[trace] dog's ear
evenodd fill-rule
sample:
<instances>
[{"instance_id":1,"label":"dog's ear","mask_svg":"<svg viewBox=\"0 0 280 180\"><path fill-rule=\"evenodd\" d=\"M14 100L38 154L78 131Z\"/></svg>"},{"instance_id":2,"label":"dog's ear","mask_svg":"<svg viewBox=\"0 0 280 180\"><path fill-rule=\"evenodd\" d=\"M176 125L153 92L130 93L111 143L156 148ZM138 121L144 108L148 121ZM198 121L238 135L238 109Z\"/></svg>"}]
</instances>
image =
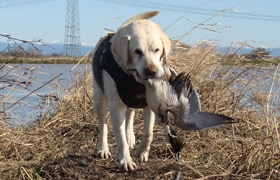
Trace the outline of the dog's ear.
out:
<instances>
[{"instance_id":1,"label":"dog's ear","mask_svg":"<svg viewBox=\"0 0 280 180\"><path fill-rule=\"evenodd\" d=\"M111 49L115 59L116 59L117 62L126 68L128 68L128 66L130 63L129 58L129 54L128 56L129 51L128 47L130 39L130 36L119 36L111 42Z\"/></svg>"},{"instance_id":2,"label":"dog's ear","mask_svg":"<svg viewBox=\"0 0 280 180\"><path fill-rule=\"evenodd\" d=\"M167 62L167 57L171 49L171 43L168 37L163 33L162 34L161 39L163 46L163 61L165 65Z\"/></svg>"}]
</instances>

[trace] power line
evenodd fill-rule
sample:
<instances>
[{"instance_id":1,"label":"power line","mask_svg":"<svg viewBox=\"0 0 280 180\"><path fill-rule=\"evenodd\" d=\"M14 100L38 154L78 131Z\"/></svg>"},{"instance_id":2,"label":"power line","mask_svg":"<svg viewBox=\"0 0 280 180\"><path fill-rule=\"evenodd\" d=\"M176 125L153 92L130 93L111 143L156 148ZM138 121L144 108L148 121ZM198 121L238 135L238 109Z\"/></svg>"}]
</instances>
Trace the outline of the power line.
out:
<instances>
[{"instance_id":1,"label":"power line","mask_svg":"<svg viewBox=\"0 0 280 180\"><path fill-rule=\"evenodd\" d=\"M158 2L154 2L145 0L132 0L128 1L118 0L95 0L98 1L116 4L122 4L130 6L138 7L142 7L156 9L179 12L185 12L190 11L187 13L193 14L208 15L212 15L216 13L221 11L222 10L210 9L202 8L198 7L194 7L183 5L178 5ZM229 9L226 10L228 11L222 11L224 12L219 15L219 17L227 17L241 19L257 20L262 21L267 21L280 22L280 16L271 15L265 14L245 13L239 12L235 12ZM57 0L0 0L0 8L4 7L17 6L27 5L40 3L44 3L54 1L59 1Z\"/></svg>"},{"instance_id":2,"label":"power line","mask_svg":"<svg viewBox=\"0 0 280 180\"><path fill-rule=\"evenodd\" d=\"M0 0L0 8L8 7L17 6L29 5L34 4L43 3L55 1L59 1L57 0Z\"/></svg>"},{"instance_id":3,"label":"power line","mask_svg":"<svg viewBox=\"0 0 280 180\"><path fill-rule=\"evenodd\" d=\"M120 4L137 7L142 7L156 9L179 12L187 12L191 14L210 15L223 11L219 16L220 17L226 17L242 19L258 20L263 21L267 21L280 22L280 16L271 15L263 14L243 13L239 12L235 12L230 9L220 10L201 8L197 7L193 7L182 5L178 5L163 3L148 1L142 0L144 1L138 0L132 0L128 1L118 0L95 0L98 1L105 2L109 3Z\"/></svg>"}]
</instances>

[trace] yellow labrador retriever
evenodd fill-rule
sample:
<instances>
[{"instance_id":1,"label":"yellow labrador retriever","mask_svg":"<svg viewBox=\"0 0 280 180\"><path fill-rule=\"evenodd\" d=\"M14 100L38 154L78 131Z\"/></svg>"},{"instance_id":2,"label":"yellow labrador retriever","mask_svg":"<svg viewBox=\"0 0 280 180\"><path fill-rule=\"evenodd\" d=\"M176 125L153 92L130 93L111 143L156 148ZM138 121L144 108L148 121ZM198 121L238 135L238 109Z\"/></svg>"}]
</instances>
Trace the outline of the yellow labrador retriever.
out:
<instances>
[{"instance_id":1,"label":"yellow labrador retriever","mask_svg":"<svg viewBox=\"0 0 280 180\"><path fill-rule=\"evenodd\" d=\"M146 100L145 81L149 79L156 79L170 76L170 71L164 66L166 63L166 58L171 48L170 41L158 25L148 19L158 14L157 10L141 14L129 19L119 28L117 32L100 39L95 49L92 65L94 78L94 94L95 108L99 121L99 138L98 155L102 158L106 159L112 157L109 150L107 138L108 134L106 119L107 107L109 108L110 116L117 145L119 162L119 167L124 170L135 170L137 167L131 158L129 150L133 148L135 144L135 138L133 130L134 112L134 108L144 108L144 130L141 143L137 146L136 154L141 161L148 161L148 157L151 143L153 139L153 129L155 118L154 114L148 106Z\"/></svg>"}]
</instances>

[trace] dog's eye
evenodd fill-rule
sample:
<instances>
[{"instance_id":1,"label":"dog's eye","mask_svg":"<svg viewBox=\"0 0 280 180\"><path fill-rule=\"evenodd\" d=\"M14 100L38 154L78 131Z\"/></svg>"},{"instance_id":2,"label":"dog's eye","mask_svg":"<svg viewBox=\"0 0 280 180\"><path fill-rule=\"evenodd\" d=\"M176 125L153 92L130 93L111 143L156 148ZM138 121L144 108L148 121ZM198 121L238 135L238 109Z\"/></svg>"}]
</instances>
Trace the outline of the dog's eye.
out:
<instances>
[{"instance_id":1,"label":"dog's eye","mask_svg":"<svg viewBox=\"0 0 280 180\"><path fill-rule=\"evenodd\" d=\"M137 49L136 48L135 52L137 55L142 56L143 54L141 50Z\"/></svg>"},{"instance_id":2,"label":"dog's eye","mask_svg":"<svg viewBox=\"0 0 280 180\"><path fill-rule=\"evenodd\" d=\"M159 48L156 48L155 51L155 53L159 52Z\"/></svg>"}]
</instances>

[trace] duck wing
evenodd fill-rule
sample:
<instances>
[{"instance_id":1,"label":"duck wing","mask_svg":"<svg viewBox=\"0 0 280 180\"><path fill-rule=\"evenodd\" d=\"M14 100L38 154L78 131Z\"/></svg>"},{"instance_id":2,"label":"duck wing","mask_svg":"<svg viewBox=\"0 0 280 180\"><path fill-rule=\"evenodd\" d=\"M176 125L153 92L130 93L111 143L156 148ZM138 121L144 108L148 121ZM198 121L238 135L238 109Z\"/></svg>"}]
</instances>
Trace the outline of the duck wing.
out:
<instances>
[{"instance_id":1,"label":"duck wing","mask_svg":"<svg viewBox=\"0 0 280 180\"><path fill-rule=\"evenodd\" d=\"M211 113L205 112L201 112L201 106L199 98L199 95L195 89L190 79L190 74L181 73L175 78L174 82L170 83L175 90L179 99L179 112L177 116L175 113L174 117L175 125L184 130L190 130L205 129L212 128L226 124L233 123L233 119L227 116Z\"/></svg>"}]
</instances>

